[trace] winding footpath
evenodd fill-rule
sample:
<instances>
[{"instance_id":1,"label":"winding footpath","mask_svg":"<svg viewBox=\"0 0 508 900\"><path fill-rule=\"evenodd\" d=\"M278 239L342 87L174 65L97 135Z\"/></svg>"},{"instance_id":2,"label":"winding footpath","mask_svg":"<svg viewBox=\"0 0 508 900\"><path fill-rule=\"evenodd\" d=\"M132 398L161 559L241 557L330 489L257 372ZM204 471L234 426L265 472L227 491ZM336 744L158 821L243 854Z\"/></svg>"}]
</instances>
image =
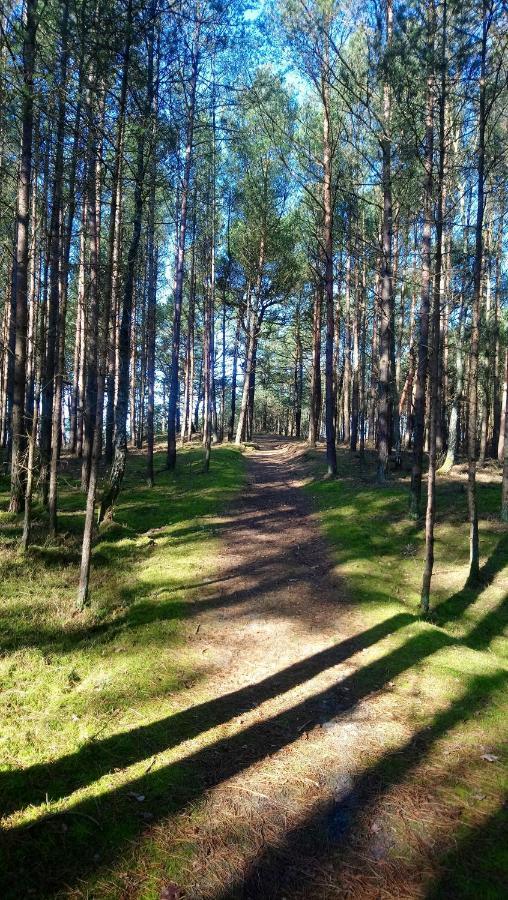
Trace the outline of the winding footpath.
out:
<instances>
[{"instance_id":1,"label":"winding footpath","mask_svg":"<svg viewBox=\"0 0 508 900\"><path fill-rule=\"evenodd\" d=\"M382 661L384 639L408 622L404 616L368 627L348 600L345 586L337 574L302 487L306 475L302 446L265 439L248 456L248 485L219 526L222 551L212 579L198 588L188 637L207 674L194 700L219 711L220 729L213 728L213 742L205 749L207 768L195 771L203 786L199 828L186 835L184 821L174 846L189 838L195 847L184 886L186 898L240 898L379 897L379 871L393 840L371 807L371 779L364 774L374 759L405 742L410 733L400 720ZM409 881L406 894L395 886L393 896L418 897L417 887Z\"/></svg>"}]
</instances>

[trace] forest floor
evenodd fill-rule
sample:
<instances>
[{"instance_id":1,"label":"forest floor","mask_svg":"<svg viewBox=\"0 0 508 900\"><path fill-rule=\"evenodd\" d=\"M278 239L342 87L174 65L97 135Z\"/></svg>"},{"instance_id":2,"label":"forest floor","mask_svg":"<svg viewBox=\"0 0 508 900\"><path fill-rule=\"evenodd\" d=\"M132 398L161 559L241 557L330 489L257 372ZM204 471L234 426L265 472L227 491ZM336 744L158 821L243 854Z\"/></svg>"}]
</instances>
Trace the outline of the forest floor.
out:
<instances>
[{"instance_id":1,"label":"forest floor","mask_svg":"<svg viewBox=\"0 0 508 900\"><path fill-rule=\"evenodd\" d=\"M72 529L80 520L75 492L68 498L70 533L55 546L40 547L12 571L15 522L4 518L4 561L12 602L3 608L4 653L0 673L7 695L8 732L3 739L2 803L6 851L1 897L42 897L231 900L238 898L504 898L508 872L505 749L508 643L503 633L508 617L508 540L497 515L500 496L498 472L486 468L479 480L483 575L479 586L466 588L467 530L462 470L439 482L434 617L424 622L417 614L423 536L407 516L407 473L394 474L385 488L373 484L374 461L339 451L339 479L324 480L322 451L308 452L302 444L262 438L242 456L228 446L215 451L209 480L198 472L197 450L185 451L178 476L161 476L154 494L136 484L136 458L114 519L95 550L94 608L86 620L70 615L76 563ZM68 560L67 581L62 589L62 564Z\"/></svg>"}]
</instances>

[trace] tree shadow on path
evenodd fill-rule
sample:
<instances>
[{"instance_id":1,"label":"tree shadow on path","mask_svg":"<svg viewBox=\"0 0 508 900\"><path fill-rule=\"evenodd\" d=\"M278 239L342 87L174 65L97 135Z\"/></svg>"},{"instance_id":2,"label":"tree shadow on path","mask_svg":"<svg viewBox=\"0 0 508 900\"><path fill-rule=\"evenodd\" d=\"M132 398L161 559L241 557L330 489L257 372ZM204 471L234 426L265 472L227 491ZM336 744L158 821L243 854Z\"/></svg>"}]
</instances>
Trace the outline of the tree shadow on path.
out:
<instances>
[{"instance_id":1,"label":"tree shadow on path","mask_svg":"<svg viewBox=\"0 0 508 900\"><path fill-rule=\"evenodd\" d=\"M362 831L362 820L369 809L373 810L382 796L397 784L401 784L430 753L437 742L451 730L475 715L494 693L508 683L508 673L498 673L491 676L478 676L472 679L469 689L445 710L437 715L431 725L420 730L403 746L389 752L359 777L353 788L338 799L322 804L312 817L287 834L277 846L268 846L241 879L216 896L214 900L274 900L281 897L321 897L325 895L316 885L324 879L334 887L325 896L341 897L341 874L355 868L355 861L350 855ZM460 868L466 861L470 871L480 864L486 841L476 844L474 833L443 861L446 872L438 886L428 896L433 898L480 897L479 893L464 894L455 892L452 886L462 881ZM484 879L482 897L501 898L506 896L506 867L492 864L489 870L482 864ZM485 827L485 832L498 847L507 828L506 810L500 810ZM362 861L355 860L358 867L367 862L362 855ZM506 844L500 854L506 862ZM376 858L374 852L370 862L375 864Z\"/></svg>"}]
</instances>

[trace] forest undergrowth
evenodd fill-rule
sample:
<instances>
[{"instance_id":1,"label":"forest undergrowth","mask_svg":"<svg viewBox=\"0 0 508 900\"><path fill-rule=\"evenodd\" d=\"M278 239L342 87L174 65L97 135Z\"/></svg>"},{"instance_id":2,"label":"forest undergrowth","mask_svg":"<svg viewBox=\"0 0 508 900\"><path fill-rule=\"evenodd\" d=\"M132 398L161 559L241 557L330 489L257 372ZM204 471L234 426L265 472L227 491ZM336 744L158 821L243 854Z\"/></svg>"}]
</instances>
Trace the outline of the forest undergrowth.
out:
<instances>
[{"instance_id":1,"label":"forest undergrowth","mask_svg":"<svg viewBox=\"0 0 508 900\"><path fill-rule=\"evenodd\" d=\"M468 584L468 531L465 466L459 465L437 482L436 561L432 585L433 609L427 620L417 615L425 539L423 529L408 516L409 477L407 464L382 487L375 484L375 455L367 451L364 457L339 449L338 479L323 479L324 463L320 450L307 452L310 476L306 486L340 572L346 579L353 598L359 605L366 624L373 627L407 613L415 617L374 650L373 660L398 654L406 660L388 687L399 696L401 709L409 713L417 737L408 754L390 755L380 764L381 781L398 784L399 805L392 806L391 819L395 831L406 814L404 790L411 784L412 793L419 784L420 804L413 811L416 844L427 842L426 825L433 821L435 843L453 840L442 879L429 889L429 897L496 898L504 895L508 866L506 793L508 786L506 763L506 723L508 719L508 533L498 514L500 471L495 464L486 465L478 476L481 568L478 583Z\"/></svg>"},{"instance_id":2,"label":"forest undergrowth","mask_svg":"<svg viewBox=\"0 0 508 900\"><path fill-rule=\"evenodd\" d=\"M18 554L19 520L4 512L1 521L2 600L0 609L2 716L0 794L5 836L1 886L3 897L160 898L162 884L187 884L195 857L212 852L200 834L221 826L217 819L207 825L200 783L220 781L221 764L233 773L244 766L242 754L262 759L270 724L260 707L250 730L239 717L231 732L223 702L200 703L200 683L208 678L206 644L200 644L194 602L206 596L222 546L224 513L245 482L247 461L238 448L216 447L210 472L203 475L201 448L185 448L175 474L164 471L162 455L156 455L156 487L144 487L143 457L131 454L127 479L112 521L102 527L95 549L91 607L78 616L73 612L83 503L74 463L61 471L62 529L57 541L46 540L44 513L36 510L34 544L28 555ZM352 634L377 636L358 650L359 666L343 683L352 685L347 708L364 697L386 732L385 745L372 743L374 721L365 720L366 738L360 743L354 792L355 816L374 844L387 843L375 868L352 858L362 875L355 896L368 896L380 883L388 896L397 896L405 883L410 896L502 898L507 870L504 747L508 671L507 618L507 533L498 516L499 475L494 465L484 467L478 478L482 568L478 584L466 586L468 529L463 467L439 479L433 613L427 620L417 613L424 537L408 513L407 473L393 473L385 487L375 484L375 454L356 455L339 448L339 478L324 479L322 453L299 446L295 471L306 477L306 491L330 547L337 576L345 581ZM287 709L287 736L275 728L272 738L296 753L323 754L321 731L310 696L300 725L297 707ZM347 861L343 846L326 837L326 866L331 885ZM268 777L263 768L247 766L246 802L259 803L257 777ZM345 732L361 729L363 711L346 723ZM217 771L199 772L199 759L217 761ZM216 600L238 589L220 580ZM262 744L243 747L259 725ZM280 761L287 775L294 764L281 748ZM338 632L344 625L340 604L336 614ZM205 870L215 864L214 857L204 857ZM212 817L222 810L220 793ZM398 731L409 739L398 746ZM224 658L233 648L217 648ZM334 765L325 752L322 765Z\"/></svg>"},{"instance_id":3,"label":"forest undergrowth","mask_svg":"<svg viewBox=\"0 0 508 900\"><path fill-rule=\"evenodd\" d=\"M142 742L145 727L154 746L164 742L164 720L173 713L172 694L199 681L200 672L186 645L181 623L195 586L212 571L218 543L213 524L229 498L239 490L244 477L244 463L238 448L217 447L211 472L204 474L202 449L183 448L176 473L165 470L163 452L155 454L156 486L146 487L144 456L131 454L126 481L112 521L102 527L95 547L91 606L77 615L74 604L78 575L84 502L76 463L64 461L61 479L61 532L56 540L48 540L44 512L35 510L34 543L27 555L19 554L20 519L1 511L0 526L0 720L0 809L7 835L0 879L2 897L47 896L42 884L51 885L51 865L71 871L79 859L80 845L88 857L91 845L97 844L96 865L100 867L105 849L130 839L139 825L150 822L151 813L140 794L128 791L129 785L149 767L150 741ZM102 809L100 830L95 805L103 794L124 789L121 802ZM53 817L77 803L86 805L86 812L69 814L53 826ZM72 856L62 865L62 828L73 846ZM34 857L24 841L15 840L27 828L33 837ZM9 482L3 479L0 501L5 510ZM100 760L93 747L101 739ZM161 722L157 735L148 726ZM113 742L108 753L108 737L121 736Z\"/></svg>"}]
</instances>

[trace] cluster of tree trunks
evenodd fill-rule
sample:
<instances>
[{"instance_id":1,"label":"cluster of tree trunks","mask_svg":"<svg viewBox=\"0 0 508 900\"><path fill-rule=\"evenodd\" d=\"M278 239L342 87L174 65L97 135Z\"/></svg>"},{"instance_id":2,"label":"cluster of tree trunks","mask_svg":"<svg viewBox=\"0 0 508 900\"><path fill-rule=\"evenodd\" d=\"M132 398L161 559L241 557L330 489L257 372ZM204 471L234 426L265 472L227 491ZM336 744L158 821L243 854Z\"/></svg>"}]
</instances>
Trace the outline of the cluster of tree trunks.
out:
<instances>
[{"instance_id":1,"label":"cluster of tree trunks","mask_svg":"<svg viewBox=\"0 0 508 900\"><path fill-rule=\"evenodd\" d=\"M18 128L0 118L0 148L18 141L11 219L0 223L13 254L1 263L0 442L11 479L10 511L24 515L23 549L30 547L36 487L53 537L58 531L58 475L62 449L79 459L86 503L78 607L87 603L95 521L112 513L123 483L129 446L146 450L146 481L153 486L156 433L167 429L166 466L176 468L178 435L183 444L199 431L204 447L204 470L209 471L214 441L248 442L258 428L325 443L328 476L337 475L337 442L364 456L367 445L377 452L377 481L382 485L408 450L411 467L410 512L422 522L422 485L426 483L426 555L421 609L428 610L433 564L436 477L467 458L471 580L479 576L479 550L476 469L492 457L503 465L502 516L508 518L507 408L508 352L503 327L506 190L499 163L489 150L489 128L497 128L503 69L498 14L494 0L481 0L473 74L466 87L451 64L460 12L434 0L426 7L426 33L418 36L423 72L418 126L424 139L410 166L408 200L400 189L398 129L404 129L393 62L402 39L391 0L385 0L366 85L350 71L337 40L339 11L327 5L298 3L282 25L314 92L311 140L295 139L282 85L262 70L236 105L238 147L226 147L221 119L226 79L214 76L229 12L219 4L189 2L181 21L153 1L143 9L126 0L118 29L108 9L62 0L53 11L55 62L51 84L44 85L40 0L27 0L12 37L17 47L11 59L2 43L0 85L8 64L19 88ZM342 142L348 110L353 109L377 178L368 195L347 172L361 173L363 155L351 134ZM161 63L169 45L179 61L161 103ZM157 284L170 267L173 281L167 302L159 300ZM288 204L287 172L299 167L299 184ZM470 118L461 120L453 91L462 89ZM468 139L475 165L463 166L463 143ZM165 219L170 206L176 211L169 226Z\"/></svg>"}]
</instances>

